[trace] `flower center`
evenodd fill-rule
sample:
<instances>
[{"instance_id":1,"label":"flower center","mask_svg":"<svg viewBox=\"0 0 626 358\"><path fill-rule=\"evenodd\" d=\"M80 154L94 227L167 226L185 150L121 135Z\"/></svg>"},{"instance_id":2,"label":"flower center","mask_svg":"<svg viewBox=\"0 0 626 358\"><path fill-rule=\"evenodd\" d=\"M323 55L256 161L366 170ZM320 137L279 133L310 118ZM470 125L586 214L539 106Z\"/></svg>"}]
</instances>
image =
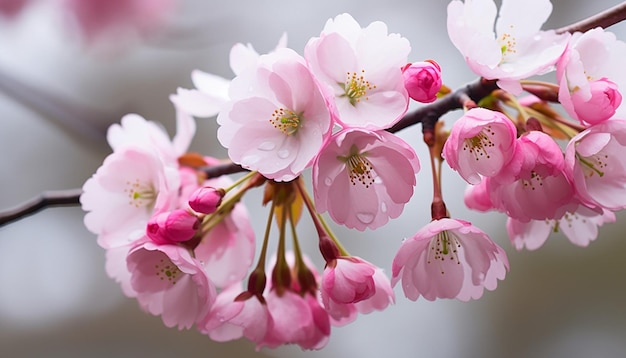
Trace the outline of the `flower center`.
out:
<instances>
[{"instance_id":1,"label":"flower center","mask_svg":"<svg viewBox=\"0 0 626 358\"><path fill-rule=\"evenodd\" d=\"M135 179L135 181L126 181L126 187L123 192L126 193L129 200L128 204L137 208L142 207L149 207L153 205L156 199L156 193L151 183L147 184L139 182L139 179Z\"/></svg>"},{"instance_id":2,"label":"flower center","mask_svg":"<svg viewBox=\"0 0 626 358\"><path fill-rule=\"evenodd\" d=\"M527 189L534 190L538 187L544 186L543 185L543 177L535 171L534 170L530 172L530 178L528 179L521 179L522 185L523 183L523 188Z\"/></svg>"},{"instance_id":3,"label":"flower center","mask_svg":"<svg viewBox=\"0 0 626 358\"><path fill-rule=\"evenodd\" d=\"M368 189L374 182L374 177L372 173L373 169L371 162L366 158L367 152L360 153L355 145L351 146L349 156L338 156L337 159L345 163L348 169L350 181L354 186L358 181Z\"/></svg>"},{"instance_id":4,"label":"flower center","mask_svg":"<svg viewBox=\"0 0 626 358\"><path fill-rule=\"evenodd\" d=\"M443 231L439 233L431 240L428 255L427 263L430 264L434 262L438 262L443 265L447 260L456 261L457 264L461 264L458 257L458 248L462 246L455 234L447 231ZM445 273L444 266L440 265L441 274Z\"/></svg>"},{"instance_id":5,"label":"flower center","mask_svg":"<svg viewBox=\"0 0 626 358\"><path fill-rule=\"evenodd\" d=\"M583 157L576 152L576 157L581 164L581 167L584 173L586 178L590 178L597 174L600 177L604 176L605 172L604 171L608 164L608 160L609 158L607 154L600 154L589 157Z\"/></svg>"},{"instance_id":6,"label":"flower center","mask_svg":"<svg viewBox=\"0 0 626 358\"><path fill-rule=\"evenodd\" d=\"M502 58L501 62L504 62L508 54L509 55L513 55L517 52L516 49L516 40L511 34L504 32L506 33L502 34L498 41L501 45L501 48ZM512 24L510 27L513 28Z\"/></svg>"},{"instance_id":7,"label":"flower center","mask_svg":"<svg viewBox=\"0 0 626 358\"><path fill-rule=\"evenodd\" d=\"M174 284L177 282L178 277L181 273L180 269L177 266L170 262L167 262L162 258L159 263L155 265L155 273L158 278L162 281L166 280Z\"/></svg>"},{"instance_id":8,"label":"flower center","mask_svg":"<svg viewBox=\"0 0 626 358\"><path fill-rule=\"evenodd\" d=\"M282 108L278 108L272 113L272 117L269 121L274 127L278 129L282 132L287 135L291 135L295 134L302 125L302 113L296 113L288 109Z\"/></svg>"},{"instance_id":9,"label":"flower center","mask_svg":"<svg viewBox=\"0 0 626 358\"><path fill-rule=\"evenodd\" d=\"M495 144L490 138L495 135L495 133L490 126L486 126L480 133L473 137L465 139L464 142L463 150L469 150L469 153L473 155L476 161L480 160L482 158L490 159L489 149L494 148Z\"/></svg>"},{"instance_id":10,"label":"flower center","mask_svg":"<svg viewBox=\"0 0 626 358\"><path fill-rule=\"evenodd\" d=\"M368 101L367 92L377 87L368 82L364 77L365 70L361 70L361 74L360 75L355 72L347 72L347 78L343 86L345 93L340 97L347 96L350 104L354 106L361 101L361 97Z\"/></svg>"}]
</instances>

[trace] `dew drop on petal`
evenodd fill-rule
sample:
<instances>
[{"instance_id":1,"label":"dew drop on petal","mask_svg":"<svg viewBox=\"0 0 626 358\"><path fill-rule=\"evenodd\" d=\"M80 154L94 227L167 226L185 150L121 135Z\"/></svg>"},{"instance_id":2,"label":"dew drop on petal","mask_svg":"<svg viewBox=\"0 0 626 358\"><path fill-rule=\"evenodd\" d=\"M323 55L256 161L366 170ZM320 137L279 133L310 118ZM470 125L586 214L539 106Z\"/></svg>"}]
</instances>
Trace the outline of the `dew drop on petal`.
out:
<instances>
[{"instance_id":1,"label":"dew drop on petal","mask_svg":"<svg viewBox=\"0 0 626 358\"><path fill-rule=\"evenodd\" d=\"M386 213L387 211L387 206L385 202L381 202L381 212Z\"/></svg>"},{"instance_id":2,"label":"dew drop on petal","mask_svg":"<svg viewBox=\"0 0 626 358\"><path fill-rule=\"evenodd\" d=\"M259 144L257 148L262 151L270 151L274 149L275 147L275 143L268 141L267 141Z\"/></svg>"},{"instance_id":3,"label":"dew drop on petal","mask_svg":"<svg viewBox=\"0 0 626 358\"><path fill-rule=\"evenodd\" d=\"M290 153L289 150L285 149L277 151L277 154L279 158L284 159L288 157Z\"/></svg>"},{"instance_id":4,"label":"dew drop on petal","mask_svg":"<svg viewBox=\"0 0 626 358\"><path fill-rule=\"evenodd\" d=\"M365 212L360 212L355 214L358 220L364 224L368 224L372 222L374 219L374 214Z\"/></svg>"},{"instance_id":5,"label":"dew drop on petal","mask_svg":"<svg viewBox=\"0 0 626 358\"><path fill-rule=\"evenodd\" d=\"M333 183L333 179L329 177L326 177L324 181L325 185L329 186Z\"/></svg>"}]
</instances>

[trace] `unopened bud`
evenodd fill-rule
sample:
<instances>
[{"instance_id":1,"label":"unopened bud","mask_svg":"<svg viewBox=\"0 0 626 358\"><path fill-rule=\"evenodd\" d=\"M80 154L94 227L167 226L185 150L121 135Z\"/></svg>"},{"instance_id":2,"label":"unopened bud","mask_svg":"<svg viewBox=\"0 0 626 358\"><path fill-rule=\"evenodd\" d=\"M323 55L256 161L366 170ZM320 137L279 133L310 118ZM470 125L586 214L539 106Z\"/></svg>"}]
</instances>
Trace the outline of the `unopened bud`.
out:
<instances>
[{"instance_id":1,"label":"unopened bud","mask_svg":"<svg viewBox=\"0 0 626 358\"><path fill-rule=\"evenodd\" d=\"M225 193L224 189L220 188L215 188L206 186L208 187L201 187L197 189L190 195L189 200L189 206L195 211L199 213L208 214L215 212L221 203Z\"/></svg>"},{"instance_id":2,"label":"unopened bud","mask_svg":"<svg viewBox=\"0 0 626 358\"><path fill-rule=\"evenodd\" d=\"M410 97L416 101L423 103L429 103L435 101L437 98L437 94L442 86L441 69L437 63L431 60L420 62L409 64L402 68L402 71L404 78L406 88Z\"/></svg>"},{"instance_id":3,"label":"unopened bud","mask_svg":"<svg viewBox=\"0 0 626 358\"><path fill-rule=\"evenodd\" d=\"M194 215L185 210L180 209L170 212L162 213L152 217L148 222L146 231L149 238L157 244L169 244L187 241L195 235L200 225L200 220Z\"/></svg>"},{"instance_id":4,"label":"unopened bud","mask_svg":"<svg viewBox=\"0 0 626 358\"><path fill-rule=\"evenodd\" d=\"M574 109L580 121L592 124L597 124L609 119L615 114L616 110L621 104L622 98L617 85L613 82L605 78L602 78L589 83L591 96L586 99L580 90L573 93L571 98L573 103Z\"/></svg>"}]
</instances>

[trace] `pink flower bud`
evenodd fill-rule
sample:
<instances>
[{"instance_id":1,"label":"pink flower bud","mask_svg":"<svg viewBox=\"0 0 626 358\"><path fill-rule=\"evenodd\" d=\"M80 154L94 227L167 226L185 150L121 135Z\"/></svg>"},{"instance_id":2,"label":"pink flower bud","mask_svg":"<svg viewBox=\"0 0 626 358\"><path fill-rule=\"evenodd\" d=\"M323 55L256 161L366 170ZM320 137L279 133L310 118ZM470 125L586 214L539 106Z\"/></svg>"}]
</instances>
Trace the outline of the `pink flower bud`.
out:
<instances>
[{"instance_id":1,"label":"pink flower bud","mask_svg":"<svg viewBox=\"0 0 626 358\"><path fill-rule=\"evenodd\" d=\"M218 189L211 187L200 187L191 194L189 198L189 206L195 211L199 213L208 214L215 212L221 203L222 199L226 193L222 188Z\"/></svg>"},{"instance_id":2,"label":"pink flower bud","mask_svg":"<svg viewBox=\"0 0 626 358\"><path fill-rule=\"evenodd\" d=\"M153 216L148 222L146 231L149 238L157 244L171 244L186 241L192 238L196 233L200 225L200 220L194 215L185 210L180 209L170 212L166 212Z\"/></svg>"},{"instance_id":3,"label":"pink flower bud","mask_svg":"<svg viewBox=\"0 0 626 358\"><path fill-rule=\"evenodd\" d=\"M441 72L441 67L434 61L428 60L423 62L416 62L412 64L407 64L402 70L406 88L410 97L416 101L424 103L429 103L435 101L437 97L436 96L442 85Z\"/></svg>"},{"instance_id":4,"label":"pink flower bud","mask_svg":"<svg viewBox=\"0 0 626 358\"><path fill-rule=\"evenodd\" d=\"M605 78L589 82L591 98L583 99L580 91L577 91L572 94L572 100L576 114L581 122L585 122L589 124L597 124L610 118L614 115L622 100L622 96L618 90L618 86L613 82Z\"/></svg>"}]
</instances>

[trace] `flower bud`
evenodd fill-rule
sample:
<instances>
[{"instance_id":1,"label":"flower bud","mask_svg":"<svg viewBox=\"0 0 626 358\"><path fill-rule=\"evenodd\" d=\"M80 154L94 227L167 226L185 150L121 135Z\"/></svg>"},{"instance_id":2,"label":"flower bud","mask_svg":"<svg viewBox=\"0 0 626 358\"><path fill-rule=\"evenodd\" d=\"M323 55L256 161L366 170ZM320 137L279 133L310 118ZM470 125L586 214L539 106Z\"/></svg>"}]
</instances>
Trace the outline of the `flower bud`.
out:
<instances>
[{"instance_id":1,"label":"flower bud","mask_svg":"<svg viewBox=\"0 0 626 358\"><path fill-rule=\"evenodd\" d=\"M214 213L221 203L222 199L225 195L225 191L219 187L219 189L206 186L208 187L201 187L197 189L190 195L189 200L189 206L195 211L199 213L208 214Z\"/></svg>"},{"instance_id":2,"label":"flower bud","mask_svg":"<svg viewBox=\"0 0 626 358\"><path fill-rule=\"evenodd\" d=\"M441 89L442 84L441 73L441 69L437 63L431 60L420 62L416 62L412 64L407 64L402 70L406 88L410 97L416 101L424 103L429 103L436 100L438 91Z\"/></svg>"},{"instance_id":3,"label":"flower bud","mask_svg":"<svg viewBox=\"0 0 626 358\"><path fill-rule=\"evenodd\" d=\"M589 83L591 95L589 99L583 99L581 91L577 91L572 94L572 100L576 114L578 115L580 121L590 124L597 124L610 118L615 114L616 110L621 104L622 98L617 85L613 82L605 78L602 78Z\"/></svg>"},{"instance_id":4,"label":"flower bud","mask_svg":"<svg viewBox=\"0 0 626 358\"><path fill-rule=\"evenodd\" d=\"M200 225L200 220L194 215L185 210L180 209L170 212L166 212L153 216L148 222L146 231L149 238L157 244L171 244L186 241L192 238L196 233Z\"/></svg>"}]
</instances>

